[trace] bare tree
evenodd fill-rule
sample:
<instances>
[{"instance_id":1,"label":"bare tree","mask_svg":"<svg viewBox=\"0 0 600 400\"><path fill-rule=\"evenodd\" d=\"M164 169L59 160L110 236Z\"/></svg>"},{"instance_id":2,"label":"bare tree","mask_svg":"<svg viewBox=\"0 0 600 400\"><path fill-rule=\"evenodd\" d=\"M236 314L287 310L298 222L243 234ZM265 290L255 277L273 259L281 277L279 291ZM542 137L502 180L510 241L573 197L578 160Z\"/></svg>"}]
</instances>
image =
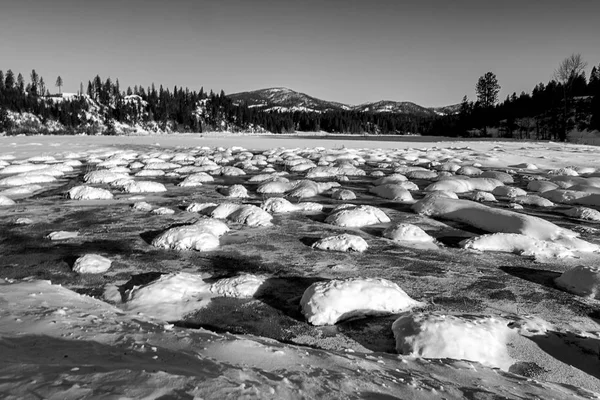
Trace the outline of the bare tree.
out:
<instances>
[{"instance_id":1,"label":"bare tree","mask_svg":"<svg viewBox=\"0 0 600 400\"><path fill-rule=\"evenodd\" d=\"M568 109L568 101L571 87L574 80L583 73L587 65L580 54L573 54L563 60L555 71L553 76L556 81L560 82L563 88L564 111L563 116L563 123L564 129L561 139L566 141L568 129L567 123Z\"/></svg>"}]
</instances>

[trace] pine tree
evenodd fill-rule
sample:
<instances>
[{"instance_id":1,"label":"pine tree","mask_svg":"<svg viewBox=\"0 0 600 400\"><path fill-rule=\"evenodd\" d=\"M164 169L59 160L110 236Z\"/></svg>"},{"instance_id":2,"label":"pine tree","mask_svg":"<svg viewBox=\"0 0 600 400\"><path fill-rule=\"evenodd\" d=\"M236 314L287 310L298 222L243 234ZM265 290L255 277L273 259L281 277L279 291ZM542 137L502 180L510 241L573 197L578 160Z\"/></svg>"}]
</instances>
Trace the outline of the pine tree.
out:
<instances>
[{"instance_id":1,"label":"pine tree","mask_svg":"<svg viewBox=\"0 0 600 400\"><path fill-rule=\"evenodd\" d=\"M63 81L61 77L62 76L58 76L55 83L55 86L59 88L59 93L61 93L61 89L63 85Z\"/></svg>"},{"instance_id":2,"label":"pine tree","mask_svg":"<svg viewBox=\"0 0 600 400\"><path fill-rule=\"evenodd\" d=\"M15 80L14 73L9 69L6 74L5 81L5 87L8 91L9 90L13 89L15 84Z\"/></svg>"},{"instance_id":3,"label":"pine tree","mask_svg":"<svg viewBox=\"0 0 600 400\"><path fill-rule=\"evenodd\" d=\"M44 77L40 77L39 82L39 94L43 96L46 92L45 82L43 78Z\"/></svg>"},{"instance_id":4,"label":"pine tree","mask_svg":"<svg viewBox=\"0 0 600 400\"><path fill-rule=\"evenodd\" d=\"M17 77L17 87L20 93L25 93L25 86L24 79L21 73L19 73Z\"/></svg>"},{"instance_id":5,"label":"pine tree","mask_svg":"<svg viewBox=\"0 0 600 400\"><path fill-rule=\"evenodd\" d=\"M5 88L5 79L4 74L2 70L0 70L0 92L2 92Z\"/></svg>"},{"instance_id":6,"label":"pine tree","mask_svg":"<svg viewBox=\"0 0 600 400\"><path fill-rule=\"evenodd\" d=\"M491 72L487 72L484 76L480 77L477 83L476 88L476 92L479 105L484 108L489 108L494 106L497 101L499 92L501 88L499 84L495 74Z\"/></svg>"},{"instance_id":7,"label":"pine tree","mask_svg":"<svg viewBox=\"0 0 600 400\"><path fill-rule=\"evenodd\" d=\"M39 76L34 69L31 73L30 75L31 83L30 93L35 96L37 96L39 91Z\"/></svg>"}]
</instances>

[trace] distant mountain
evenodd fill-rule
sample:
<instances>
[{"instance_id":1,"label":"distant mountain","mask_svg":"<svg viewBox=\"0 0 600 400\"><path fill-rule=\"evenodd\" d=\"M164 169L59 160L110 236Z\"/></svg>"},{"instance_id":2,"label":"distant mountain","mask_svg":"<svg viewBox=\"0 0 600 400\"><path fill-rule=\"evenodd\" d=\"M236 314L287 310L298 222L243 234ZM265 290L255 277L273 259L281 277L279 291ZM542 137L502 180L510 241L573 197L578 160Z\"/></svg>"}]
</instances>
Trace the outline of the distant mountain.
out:
<instances>
[{"instance_id":1,"label":"distant mountain","mask_svg":"<svg viewBox=\"0 0 600 400\"><path fill-rule=\"evenodd\" d=\"M427 108L411 102L382 101L366 103L354 106L319 99L287 88L279 87L231 94L228 97L232 100L234 104L240 104L244 103L251 108L259 108L264 111L271 111L292 112L296 111L309 112L316 112L348 110L363 112L403 114L426 116L430 116L454 114L458 111L459 104L445 107Z\"/></svg>"},{"instance_id":2,"label":"distant mountain","mask_svg":"<svg viewBox=\"0 0 600 400\"><path fill-rule=\"evenodd\" d=\"M437 114L434 111L411 102L400 102L383 100L381 101L361 104L353 107L353 110L363 112L386 113L407 114L425 116L433 116Z\"/></svg>"},{"instance_id":3,"label":"distant mountain","mask_svg":"<svg viewBox=\"0 0 600 400\"><path fill-rule=\"evenodd\" d=\"M270 88L232 94L228 96L235 104L240 104L244 103L251 108L259 108L264 111L290 111L319 112L334 110L350 110L350 107L344 104L322 100L287 88L279 87L275 88Z\"/></svg>"},{"instance_id":4,"label":"distant mountain","mask_svg":"<svg viewBox=\"0 0 600 400\"><path fill-rule=\"evenodd\" d=\"M437 114L441 116L445 115L449 115L458 114L460 111L461 104L459 103L457 104L440 107L433 107L429 109L433 111Z\"/></svg>"}]
</instances>

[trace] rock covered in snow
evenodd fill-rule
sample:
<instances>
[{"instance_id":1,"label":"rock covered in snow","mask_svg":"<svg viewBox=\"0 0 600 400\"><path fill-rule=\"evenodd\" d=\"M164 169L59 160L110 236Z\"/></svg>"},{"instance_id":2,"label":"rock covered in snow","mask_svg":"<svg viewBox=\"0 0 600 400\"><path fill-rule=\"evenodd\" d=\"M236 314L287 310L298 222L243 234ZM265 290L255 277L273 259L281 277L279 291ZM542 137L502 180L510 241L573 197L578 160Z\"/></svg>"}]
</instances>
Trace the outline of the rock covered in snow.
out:
<instances>
[{"instance_id":1,"label":"rock covered in snow","mask_svg":"<svg viewBox=\"0 0 600 400\"><path fill-rule=\"evenodd\" d=\"M141 211L148 212L152 210L153 206L147 202L141 201L142 202L137 202L132 205L132 209L139 211Z\"/></svg>"},{"instance_id":2,"label":"rock covered in snow","mask_svg":"<svg viewBox=\"0 0 600 400\"><path fill-rule=\"evenodd\" d=\"M559 277L555 279L556 286L575 294L586 297L593 298L600 300L600 267L585 266L579 265L566 271Z\"/></svg>"},{"instance_id":3,"label":"rock covered in snow","mask_svg":"<svg viewBox=\"0 0 600 400\"><path fill-rule=\"evenodd\" d=\"M304 293L301 300L302 311L310 324L317 325L332 325L343 320L358 318L371 315L381 315L397 313L408 310L414 307L422 306L423 303L413 300L396 284L386 279L374 278L353 278L342 280L333 280L326 282L318 282L311 285Z\"/></svg>"},{"instance_id":4,"label":"rock covered in snow","mask_svg":"<svg viewBox=\"0 0 600 400\"><path fill-rule=\"evenodd\" d=\"M160 215L170 215L175 213L175 211L173 209L165 207L160 207L152 211L153 214Z\"/></svg>"},{"instance_id":5,"label":"rock covered in snow","mask_svg":"<svg viewBox=\"0 0 600 400\"><path fill-rule=\"evenodd\" d=\"M42 183L49 183L57 181L57 180L54 176L41 174L29 174L27 175L15 175L0 179L0 186L21 186Z\"/></svg>"},{"instance_id":6,"label":"rock covered in snow","mask_svg":"<svg viewBox=\"0 0 600 400\"><path fill-rule=\"evenodd\" d=\"M110 183L118 179L131 179L128 174L117 173L111 172L107 170L95 170L97 171L92 171L84 175L84 182L92 184L99 184Z\"/></svg>"},{"instance_id":7,"label":"rock covered in snow","mask_svg":"<svg viewBox=\"0 0 600 400\"><path fill-rule=\"evenodd\" d=\"M322 211L323 207L322 205L317 203L311 202L292 203L287 200L288 199L276 197L271 197L266 200L261 204L261 208L266 211L272 213L285 213L299 211Z\"/></svg>"},{"instance_id":8,"label":"rock covered in snow","mask_svg":"<svg viewBox=\"0 0 600 400\"><path fill-rule=\"evenodd\" d=\"M394 241L399 242L433 242L436 240L428 234L422 229L415 225L407 223L395 223L390 226L383 231L383 236Z\"/></svg>"},{"instance_id":9,"label":"rock covered in snow","mask_svg":"<svg viewBox=\"0 0 600 400\"><path fill-rule=\"evenodd\" d=\"M112 261L109 259L99 255L95 254L86 254L76 260L73 266L73 271L80 274L97 274L106 272L111 267Z\"/></svg>"},{"instance_id":10,"label":"rock covered in snow","mask_svg":"<svg viewBox=\"0 0 600 400\"><path fill-rule=\"evenodd\" d=\"M2 195L0 195L0 206L9 206L14 205L16 204L14 200L11 199L6 196Z\"/></svg>"},{"instance_id":11,"label":"rock covered in snow","mask_svg":"<svg viewBox=\"0 0 600 400\"><path fill-rule=\"evenodd\" d=\"M468 196L471 200L479 202L497 202L497 200L493 194L488 192L478 191L474 191Z\"/></svg>"},{"instance_id":12,"label":"rock covered in snow","mask_svg":"<svg viewBox=\"0 0 600 400\"><path fill-rule=\"evenodd\" d=\"M272 217L269 213L254 205L249 205L229 203L223 203L214 208L210 213L210 217L221 219L227 219L234 222L248 225L249 226L271 226Z\"/></svg>"},{"instance_id":13,"label":"rock covered in snow","mask_svg":"<svg viewBox=\"0 0 600 400\"><path fill-rule=\"evenodd\" d=\"M67 192L68 198L75 200L108 200L113 199L113 194L109 191L105 189L92 187L84 185L80 185L72 188Z\"/></svg>"},{"instance_id":14,"label":"rock covered in snow","mask_svg":"<svg viewBox=\"0 0 600 400\"><path fill-rule=\"evenodd\" d=\"M335 208L329 216L325 220L325 222L334 225L344 227L360 227L364 226L390 222L389 217L384 212L377 208L372 206L364 205L354 206L356 205L343 205L345 206Z\"/></svg>"},{"instance_id":15,"label":"rock covered in snow","mask_svg":"<svg viewBox=\"0 0 600 400\"><path fill-rule=\"evenodd\" d=\"M354 200L356 199L356 195L353 191L346 189L335 189L331 194L332 199L348 201L346 200Z\"/></svg>"},{"instance_id":16,"label":"rock covered in snow","mask_svg":"<svg viewBox=\"0 0 600 400\"><path fill-rule=\"evenodd\" d=\"M171 228L154 238L151 244L155 247L177 250L211 251L219 247L219 237L230 230L224 222L214 219L202 219L191 225L188 225Z\"/></svg>"},{"instance_id":17,"label":"rock covered in snow","mask_svg":"<svg viewBox=\"0 0 600 400\"><path fill-rule=\"evenodd\" d=\"M247 189L242 185L237 184L230 186L222 186L217 188L218 192L227 197L236 198L245 198L249 197Z\"/></svg>"},{"instance_id":18,"label":"rock covered in snow","mask_svg":"<svg viewBox=\"0 0 600 400\"><path fill-rule=\"evenodd\" d=\"M348 234L343 234L324 238L323 238L314 243L311 247L322 250L340 251L345 252L350 251L363 252L367 250L368 246L367 242L359 236Z\"/></svg>"},{"instance_id":19,"label":"rock covered in snow","mask_svg":"<svg viewBox=\"0 0 600 400\"><path fill-rule=\"evenodd\" d=\"M527 186L527 190L535 192L539 192L541 193L553 190L558 189L558 185L554 183L548 181L544 181L536 180L534 181L530 181Z\"/></svg>"},{"instance_id":20,"label":"rock covered in snow","mask_svg":"<svg viewBox=\"0 0 600 400\"><path fill-rule=\"evenodd\" d=\"M511 198L519 196L526 196L527 192L522 189L516 187L508 186L500 186L492 190L492 194L496 196L503 197L511 197Z\"/></svg>"},{"instance_id":21,"label":"rock covered in snow","mask_svg":"<svg viewBox=\"0 0 600 400\"><path fill-rule=\"evenodd\" d=\"M492 192L496 188L504 185L501 181L491 178L479 178L459 179L453 178L451 179L446 179L435 182L425 188L424 191L445 191L457 193L464 193L476 190L488 192Z\"/></svg>"},{"instance_id":22,"label":"rock covered in snow","mask_svg":"<svg viewBox=\"0 0 600 400\"><path fill-rule=\"evenodd\" d=\"M186 211L190 212L205 213L205 212L209 213L213 211L218 205L217 203L194 203L196 202L192 203L186 207Z\"/></svg>"},{"instance_id":23,"label":"rock covered in snow","mask_svg":"<svg viewBox=\"0 0 600 400\"><path fill-rule=\"evenodd\" d=\"M513 361L509 356L506 344L510 331L505 320L489 317L466 315L461 316L419 313L411 313L397 319L392 325L392 329L396 342L396 349L399 353L428 358L448 358L480 362L485 365L508 370Z\"/></svg>"},{"instance_id":24,"label":"rock covered in snow","mask_svg":"<svg viewBox=\"0 0 600 400\"><path fill-rule=\"evenodd\" d=\"M380 185L370 189L369 192L383 198L393 200L405 202L409 202L413 200L411 193L401 185L391 183L393 184L386 184Z\"/></svg>"},{"instance_id":25,"label":"rock covered in snow","mask_svg":"<svg viewBox=\"0 0 600 400\"><path fill-rule=\"evenodd\" d=\"M162 183L150 181L130 181L121 188L126 193L153 193L166 192L167 190L165 186Z\"/></svg>"},{"instance_id":26,"label":"rock covered in snow","mask_svg":"<svg viewBox=\"0 0 600 400\"><path fill-rule=\"evenodd\" d=\"M244 298L252 298L257 294L260 288L264 285L267 278L266 276L259 276L251 274L242 274L238 276L228 278L220 279L211 285L210 291L216 295L227 297Z\"/></svg>"},{"instance_id":27,"label":"rock covered in snow","mask_svg":"<svg viewBox=\"0 0 600 400\"><path fill-rule=\"evenodd\" d=\"M540 196L534 195L527 195L523 196L517 196L510 200L516 204L525 205L529 205L539 207L553 207L554 203L547 199Z\"/></svg>"},{"instance_id":28,"label":"rock covered in snow","mask_svg":"<svg viewBox=\"0 0 600 400\"><path fill-rule=\"evenodd\" d=\"M483 251L492 251L513 253L525 256L560 258L569 257L573 256L573 252L569 249L561 244L540 240L520 234L508 233L497 233L479 236L461 241L459 244L461 248Z\"/></svg>"},{"instance_id":29,"label":"rock covered in snow","mask_svg":"<svg viewBox=\"0 0 600 400\"><path fill-rule=\"evenodd\" d=\"M78 237L79 233L75 231L54 231L47 235L46 238L52 240L52 241L59 240L64 240L73 238Z\"/></svg>"},{"instance_id":30,"label":"rock covered in snow","mask_svg":"<svg viewBox=\"0 0 600 400\"><path fill-rule=\"evenodd\" d=\"M575 207L562 212L566 215L572 218L594 221L600 221L600 211L593 209L585 207Z\"/></svg>"}]
</instances>

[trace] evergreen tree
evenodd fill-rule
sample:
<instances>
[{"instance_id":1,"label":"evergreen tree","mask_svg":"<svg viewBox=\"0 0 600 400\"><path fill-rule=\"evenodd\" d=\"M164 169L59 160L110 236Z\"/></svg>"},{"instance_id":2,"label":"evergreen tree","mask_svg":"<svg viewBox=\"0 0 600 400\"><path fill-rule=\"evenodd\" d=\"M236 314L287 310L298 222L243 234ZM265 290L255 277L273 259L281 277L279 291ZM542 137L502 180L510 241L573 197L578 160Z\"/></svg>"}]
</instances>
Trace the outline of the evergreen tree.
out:
<instances>
[{"instance_id":1,"label":"evergreen tree","mask_svg":"<svg viewBox=\"0 0 600 400\"><path fill-rule=\"evenodd\" d=\"M61 93L61 89L63 85L63 81L61 77L62 76L58 76L55 83L55 86L59 88L59 93Z\"/></svg>"},{"instance_id":2,"label":"evergreen tree","mask_svg":"<svg viewBox=\"0 0 600 400\"><path fill-rule=\"evenodd\" d=\"M477 83L476 88L476 92L479 105L484 108L488 108L493 107L496 103L498 98L498 94L501 88L499 84L495 74L491 72L487 72L484 76L480 77Z\"/></svg>"},{"instance_id":3,"label":"evergreen tree","mask_svg":"<svg viewBox=\"0 0 600 400\"><path fill-rule=\"evenodd\" d=\"M6 74L5 81L5 88L8 90L10 90L14 88L15 83L15 79L14 74L11 69L9 69Z\"/></svg>"},{"instance_id":4,"label":"evergreen tree","mask_svg":"<svg viewBox=\"0 0 600 400\"><path fill-rule=\"evenodd\" d=\"M35 96L37 96L39 91L39 76L34 69L31 73L30 75L31 81L30 93Z\"/></svg>"},{"instance_id":5,"label":"evergreen tree","mask_svg":"<svg viewBox=\"0 0 600 400\"><path fill-rule=\"evenodd\" d=\"M45 82L43 78L44 77L40 77L39 82L39 94L41 95L45 95L46 91Z\"/></svg>"},{"instance_id":6,"label":"evergreen tree","mask_svg":"<svg viewBox=\"0 0 600 400\"><path fill-rule=\"evenodd\" d=\"M0 70L0 94L5 88L5 78L4 74L2 70Z\"/></svg>"},{"instance_id":7,"label":"evergreen tree","mask_svg":"<svg viewBox=\"0 0 600 400\"><path fill-rule=\"evenodd\" d=\"M25 86L24 79L21 73L19 73L17 77L17 87L20 93L25 93Z\"/></svg>"}]
</instances>

